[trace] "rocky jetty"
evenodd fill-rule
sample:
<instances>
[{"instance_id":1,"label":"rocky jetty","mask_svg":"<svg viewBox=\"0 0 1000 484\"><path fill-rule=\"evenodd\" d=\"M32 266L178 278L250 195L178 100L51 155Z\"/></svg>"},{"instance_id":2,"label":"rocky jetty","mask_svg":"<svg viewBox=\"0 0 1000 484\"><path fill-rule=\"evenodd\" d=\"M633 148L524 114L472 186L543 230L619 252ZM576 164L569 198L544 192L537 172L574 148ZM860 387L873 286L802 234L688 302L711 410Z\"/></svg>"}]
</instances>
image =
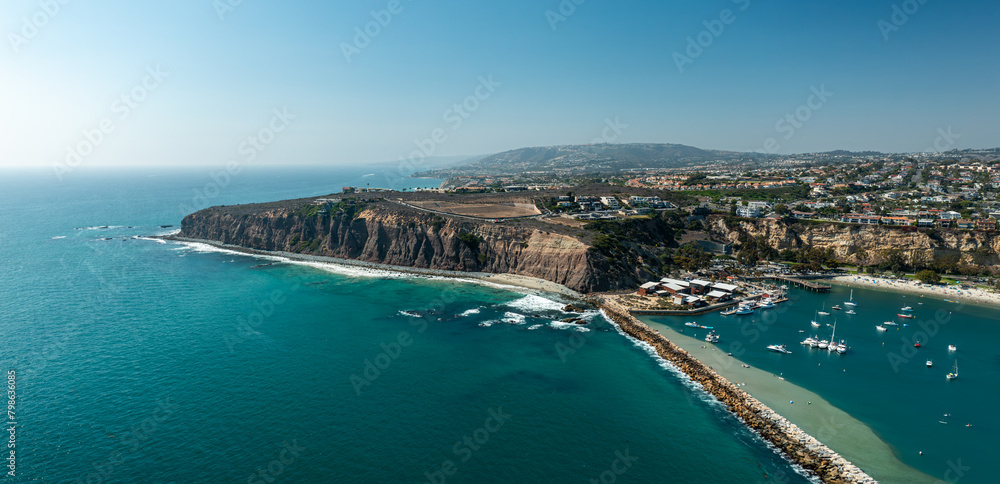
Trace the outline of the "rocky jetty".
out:
<instances>
[{"instance_id":1,"label":"rocky jetty","mask_svg":"<svg viewBox=\"0 0 1000 484\"><path fill-rule=\"evenodd\" d=\"M661 357L670 362L722 402L747 425L756 431L765 439L773 444L798 465L817 475L825 483L873 483L877 481L830 449L726 379L657 332L630 315L626 309L611 301L597 296L593 302L604 310L605 314L627 334L651 345Z\"/></svg>"}]
</instances>

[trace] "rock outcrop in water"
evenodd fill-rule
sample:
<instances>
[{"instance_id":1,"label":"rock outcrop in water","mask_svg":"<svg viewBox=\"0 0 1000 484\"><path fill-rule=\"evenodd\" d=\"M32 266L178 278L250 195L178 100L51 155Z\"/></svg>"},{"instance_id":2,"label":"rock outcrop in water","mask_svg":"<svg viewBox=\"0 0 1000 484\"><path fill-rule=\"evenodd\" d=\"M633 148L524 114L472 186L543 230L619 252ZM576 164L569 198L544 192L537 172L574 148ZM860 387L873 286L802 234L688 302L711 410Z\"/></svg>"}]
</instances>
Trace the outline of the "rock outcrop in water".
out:
<instances>
[{"instance_id":1,"label":"rock outcrop in water","mask_svg":"<svg viewBox=\"0 0 1000 484\"><path fill-rule=\"evenodd\" d=\"M509 273L539 278L558 283L583 293L633 287L638 280L622 263L611 260L576 238L535 228L443 217L408 209L386 201L360 201L346 205L342 203L329 207L311 205L306 201L289 201L267 204L214 207L188 215L182 222L180 237L208 240L258 250L291 252L408 267L470 272Z\"/></svg>"}]
</instances>

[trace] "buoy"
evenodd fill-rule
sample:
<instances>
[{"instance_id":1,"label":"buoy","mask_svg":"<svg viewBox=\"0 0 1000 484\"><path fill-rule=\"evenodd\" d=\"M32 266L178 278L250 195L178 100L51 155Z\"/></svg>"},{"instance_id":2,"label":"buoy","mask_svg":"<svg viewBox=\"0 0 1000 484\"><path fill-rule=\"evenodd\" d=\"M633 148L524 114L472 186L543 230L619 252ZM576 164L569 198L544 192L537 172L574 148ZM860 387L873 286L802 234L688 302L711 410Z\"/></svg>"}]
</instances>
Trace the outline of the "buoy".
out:
<instances>
[{"instance_id":1,"label":"buoy","mask_svg":"<svg viewBox=\"0 0 1000 484\"><path fill-rule=\"evenodd\" d=\"M792 404L795 402L791 401L788 403Z\"/></svg>"}]
</instances>

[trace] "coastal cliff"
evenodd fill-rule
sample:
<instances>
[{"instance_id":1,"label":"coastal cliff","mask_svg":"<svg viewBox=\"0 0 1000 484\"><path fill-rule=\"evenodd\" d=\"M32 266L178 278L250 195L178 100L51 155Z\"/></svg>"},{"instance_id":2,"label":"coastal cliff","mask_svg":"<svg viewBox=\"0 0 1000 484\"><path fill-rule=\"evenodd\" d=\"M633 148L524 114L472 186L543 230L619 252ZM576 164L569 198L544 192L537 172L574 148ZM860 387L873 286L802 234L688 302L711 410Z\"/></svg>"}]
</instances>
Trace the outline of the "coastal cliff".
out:
<instances>
[{"instance_id":1,"label":"coastal cliff","mask_svg":"<svg viewBox=\"0 0 1000 484\"><path fill-rule=\"evenodd\" d=\"M538 278L561 284L582 293L633 287L638 278L624 263L614 261L575 237L534 228L445 217L408 209L392 202L356 200L324 206L303 201L207 208L183 218L179 237L208 240L262 251L280 251L355 260L381 264L450 271L508 273Z\"/></svg>"},{"instance_id":2,"label":"coastal cliff","mask_svg":"<svg viewBox=\"0 0 1000 484\"><path fill-rule=\"evenodd\" d=\"M918 229L914 227L894 227L831 223L814 223L764 219L758 220L742 220L735 224L726 221L723 217L714 217L709 220L709 231L714 237L738 244L741 238L747 236L763 240L776 250L815 248L825 250L830 248L837 259L854 264L871 264L880 262L890 250L899 251L911 266L927 266L937 259L947 256L953 257L956 263L986 268L994 272L1000 272L1000 237L996 234L965 230L943 229Z\"/></svg>"}]
</instances>

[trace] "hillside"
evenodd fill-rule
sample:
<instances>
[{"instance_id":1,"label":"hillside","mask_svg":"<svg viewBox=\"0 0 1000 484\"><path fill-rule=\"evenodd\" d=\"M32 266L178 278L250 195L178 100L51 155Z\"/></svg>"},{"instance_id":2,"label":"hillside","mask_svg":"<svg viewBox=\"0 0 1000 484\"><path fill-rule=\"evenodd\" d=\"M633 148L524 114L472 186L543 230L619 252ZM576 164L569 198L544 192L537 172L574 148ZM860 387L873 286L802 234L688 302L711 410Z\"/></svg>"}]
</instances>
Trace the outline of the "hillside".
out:
<instances>
[{"instance_id":1,"label":"hillside","mask_svg":"<svg viewBox=\"0 0 1000 484\"><path fill-rule=\"evenodd\" d=\"M600 172L609 173L632 169L667 168L679 168L716 161L756 158L763 155L707 150L676 144L593 144L522 148L486 156L470 164L439 170L425 172L418 175L441 178L469 175L506 175L536 172L567 174Z\"/></svg>"}]
</instances>

